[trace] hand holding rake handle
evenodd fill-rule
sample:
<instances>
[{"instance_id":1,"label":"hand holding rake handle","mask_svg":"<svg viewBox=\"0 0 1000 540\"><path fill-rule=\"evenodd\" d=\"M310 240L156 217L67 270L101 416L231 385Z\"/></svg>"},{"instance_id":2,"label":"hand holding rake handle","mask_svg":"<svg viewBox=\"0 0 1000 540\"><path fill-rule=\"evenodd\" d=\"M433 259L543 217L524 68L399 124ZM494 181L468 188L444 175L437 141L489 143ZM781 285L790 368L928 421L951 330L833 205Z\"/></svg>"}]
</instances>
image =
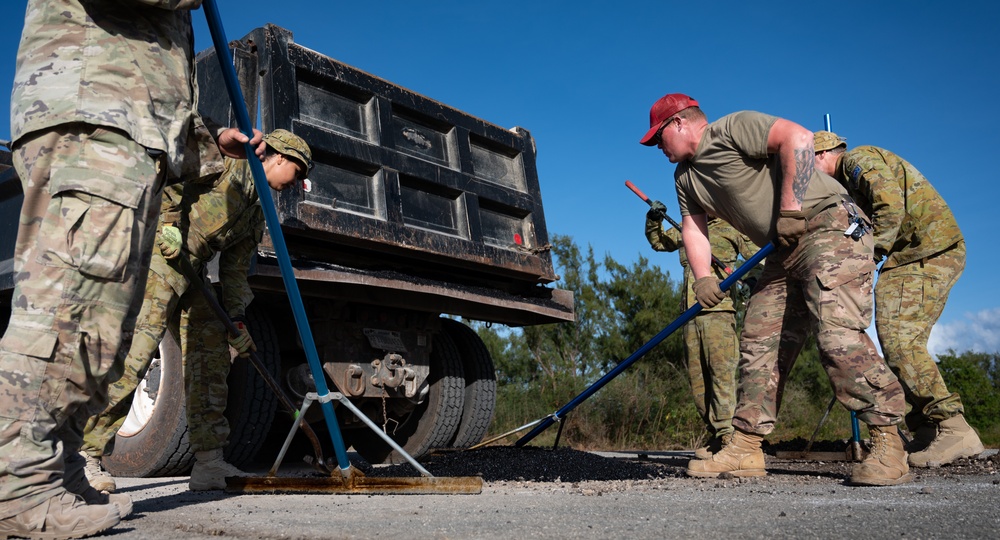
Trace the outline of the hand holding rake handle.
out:
<instances>
[{"instance_id":1,"label":"hand holding rake handle","mask_svg":"<svg viewBox=\"0 0 1000 540\"><path fill-rule=\"evenodd\" d=\"M633 183L629 180L625 181L626 186L651 207L654 202L647 196ZM718 268L723 271L728 275L732 273L732 268L726 265L715 256L712 254L712 263ZM664 218L675 228L680 232L682 229L680 225L668 215L664 213Z\"/></svg>"},{"instance_id":2,"label":"hand holding rake handle","mask_svg":"<svg viewBox=\"0 0 1000 540\"><path fill-rule=\"evenodd\" d=\"M331 472L322 454L322 446L316 434L306 420L300 417L299 410L284 392L278 383L266 368L255 351L251 349L249 353L249 359L251 363L271 390L275 393L283 407L290 413L294 421L299 422L301 431L311 440L317 461L314 465L323 472ZM207 284L200 277L193 267L185 254L182 252L178 260L182 272L192 284L198 288L217 317L222 323L230 336L238 335L238 330Z\"/></svg>"}]
</instances>

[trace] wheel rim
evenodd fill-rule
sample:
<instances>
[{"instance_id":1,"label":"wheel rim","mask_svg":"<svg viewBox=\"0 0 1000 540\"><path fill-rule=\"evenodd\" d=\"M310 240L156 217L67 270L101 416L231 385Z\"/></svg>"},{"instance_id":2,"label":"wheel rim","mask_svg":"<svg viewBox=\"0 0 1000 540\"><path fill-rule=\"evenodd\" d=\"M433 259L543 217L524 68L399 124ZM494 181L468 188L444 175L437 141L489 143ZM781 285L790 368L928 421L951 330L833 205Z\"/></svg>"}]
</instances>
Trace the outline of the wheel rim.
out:
<instances>
[{"instance_id":1,"label":"wheel rim","mask_svg":"<svg viewBox=\"0 0 1000 540\"><path fill-rule=\"evenodd\" d=\"M156 405L155 399L151 398L149 393L151 375L157 375L157 380L161 378L160 369L161 363L159 359L154 359L145 376L139 383L132 397L132 403L129 411L121 427L118 431L118 436L125 437L133 436L142 431L153 417ZM159 385L157 381L157 388L152 389L152 394L156 394Z\"/></svg>"}]
</instances>

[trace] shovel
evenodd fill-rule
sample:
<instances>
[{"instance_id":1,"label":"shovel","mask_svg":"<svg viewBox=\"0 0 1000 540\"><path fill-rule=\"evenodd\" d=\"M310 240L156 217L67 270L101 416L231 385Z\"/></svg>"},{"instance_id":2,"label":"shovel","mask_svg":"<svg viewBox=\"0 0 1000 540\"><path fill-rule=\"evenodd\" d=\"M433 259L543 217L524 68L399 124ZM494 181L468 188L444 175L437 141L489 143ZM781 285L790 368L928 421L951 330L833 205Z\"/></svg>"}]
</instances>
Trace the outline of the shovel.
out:
<instances>
[{"instance_id":1,"label":"shovel","mask_svg":"<svg viewBox=\"0 0 1000 540\"><path fill-rule=\"evenodd\" d=\"M268 370L254 350L249 350L249 360L265 382L278 398L282 406L291 414L293 421L297 421L303 432L311 442L315 455L314 465L322 472L328 473L332 471L323 456L321 444L315 432L304 418L300 418L300 412ZM188 279L191 284L197 287L217 317L223 324L229 336L238 336L238 330L208 285L203 281L195 270L186 256L182 253L178 260L181 271ZM278 463L267 474L272 477L276 475Z\"/></svg>"}]
</instances>

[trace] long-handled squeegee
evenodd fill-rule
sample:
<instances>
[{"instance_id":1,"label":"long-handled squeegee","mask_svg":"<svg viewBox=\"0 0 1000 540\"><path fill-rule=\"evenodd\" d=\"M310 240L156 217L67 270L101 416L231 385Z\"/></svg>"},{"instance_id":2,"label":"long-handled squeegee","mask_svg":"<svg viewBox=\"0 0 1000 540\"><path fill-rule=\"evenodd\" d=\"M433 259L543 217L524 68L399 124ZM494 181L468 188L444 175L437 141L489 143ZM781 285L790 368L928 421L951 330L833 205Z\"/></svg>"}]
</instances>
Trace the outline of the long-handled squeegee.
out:
<instances>
[{"instance_id":1,"label":"long-handled squeegee","mask_svg":"<svg viewBox=\"0 0 1000 540\"><path fill-rule=\"evenodd\" d=\"M261 162L254 158L254 148L247 142L245 149L283 280L303 347L316 387L316 399L320 404L333 445L341 478L328 477L319 479L279 479L274 477L256 478L227 478L227 491L248 492L294 492L298 491L336 493L481 493L482 477L433 477L379 429L372 430L403 455L424 476L419 478L381 478L367 477L350 464L333 405L335 399L365 421L366 416L355 408L342 393L329 391L291 263L290 257ZM219 12L215 0L204 0L203 7L230 100L241 132L252 139L253 129L238 80Z\"/></svg>"}]
</instances>

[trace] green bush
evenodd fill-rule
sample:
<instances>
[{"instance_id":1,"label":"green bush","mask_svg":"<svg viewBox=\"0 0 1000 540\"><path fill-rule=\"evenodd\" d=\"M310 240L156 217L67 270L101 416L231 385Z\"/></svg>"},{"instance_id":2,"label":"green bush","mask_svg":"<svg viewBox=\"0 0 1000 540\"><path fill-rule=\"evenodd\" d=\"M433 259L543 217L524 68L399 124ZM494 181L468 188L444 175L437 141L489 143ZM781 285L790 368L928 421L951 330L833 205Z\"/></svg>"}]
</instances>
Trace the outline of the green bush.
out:
<instances>
[{"instance_id":1,"label":"green bush","mask_svg":"<svg viewBox=\"0 0 1000 540\"><path fill-rule=\"evenodd\" d=\"M953 350L949 354L939 355L939 370L950 391L961 396L967 421L980 432L981 439L987 446L996 446L1000 441L1000 385L996 377L1000 354L987 354L968 351L956 356Z\"/></svg>"}]
</instances>

